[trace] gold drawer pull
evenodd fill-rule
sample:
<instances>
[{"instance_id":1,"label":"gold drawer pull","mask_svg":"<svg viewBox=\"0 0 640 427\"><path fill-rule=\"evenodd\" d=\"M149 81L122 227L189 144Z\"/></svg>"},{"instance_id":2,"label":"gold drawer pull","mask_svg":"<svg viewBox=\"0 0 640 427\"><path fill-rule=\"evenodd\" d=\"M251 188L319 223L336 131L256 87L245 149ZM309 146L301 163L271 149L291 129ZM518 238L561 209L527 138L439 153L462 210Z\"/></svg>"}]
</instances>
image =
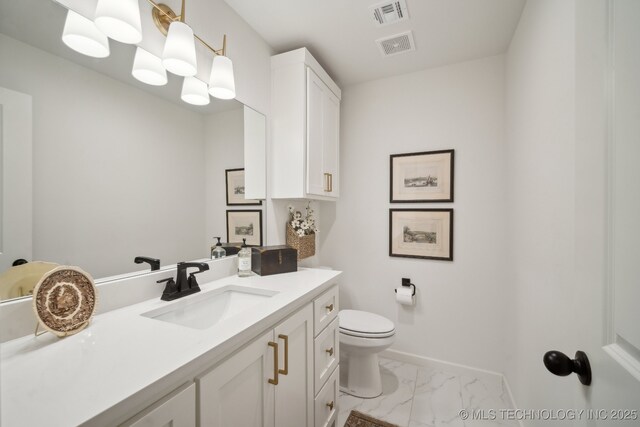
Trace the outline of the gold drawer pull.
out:
<instances>
[{"instance_id":1,"label":"gold drawer pull","mask_svg":"<svg viewBox=\"0 0 640 427\"><path fill-rule=\"evenodd\" d=\"M332 312L334 308L333 302L332 304L330 304L324 307L328 310L328 312Z\"/></svg>"},{"instance_id":2,"label":"gold drawer pull","mask_svg":"<svg viewBox=\"0 0 640 427\"><path fill-rule=\"evenodd\" d=\"M278 385L279 380L278 373L279 375L278 364L278 345L276 342L268 341L268 346L272 347L274 350L274 378L272 379L268 379L268 383L275 385Z\"/></svg>"},{"instance_id":3,"label":"gold drawer pull","mask_svg":"<svg viewBox=\"0 0 640 427\"><path fill-rule=\"evenodd\" d=\"M334 350L333 347L330 348L324 351L327 353L331 356L333 356L334 352Z\"/></svg>"},{"instance_id":4,"label":"gold drawer pull","mask_svg":"<svg viewBox=\"0 0 640 427\"><path fill-rule=\"evenodd\" d=\"M327 402L326 406L329 407L330 411L332 411L334 407L334 401L332 401L328 403Z\"/></svg>"},{"instance_id":5,"label":"gold drawer pull","mask_svg":"<svg viewBox=\"0 0 640 427\"><path fill-rule=\"evenodd\" d=\"M330 184L330 178L331 174L328 173L324 173L324 190L325 192L329 192L331 191Z\"/></svg>"},{"instance_id":6,"label":"gold drawer pull","mask_svg":"<svg viewBox=\"0 0 640 427\"><path fill-rule=\"evenodd\" d=\"M284 340L284 369L279 369L279 373L284 375L288 375L288 336L283 334L279 334L277 338Z\"/></svg>"}]
</instances>

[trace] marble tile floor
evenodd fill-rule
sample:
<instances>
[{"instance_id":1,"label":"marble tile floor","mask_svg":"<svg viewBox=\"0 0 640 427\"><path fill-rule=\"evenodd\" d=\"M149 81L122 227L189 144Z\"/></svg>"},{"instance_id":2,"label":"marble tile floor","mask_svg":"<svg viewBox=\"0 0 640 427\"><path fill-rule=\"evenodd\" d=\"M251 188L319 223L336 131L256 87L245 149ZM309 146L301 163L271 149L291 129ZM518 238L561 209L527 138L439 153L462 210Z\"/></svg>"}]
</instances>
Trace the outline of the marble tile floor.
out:
<instances>
[{"instance_id":1,"label":"marble tile floor","mask_svg":"<svg viewBox=\"0 0 640 427\"><path fill-rule=\"evenodd\" d=\"M396 424L401 427L519 427L516 421L502 420L500 410L511 408L506 390L501 379L480 373L476 376L456 374L439 369L418 366L389 359L380 358L383 387L383 395L373 399L362 399L341 392L339 398L339 410L337 426L343 427L350 412L354 409L385 421ZM463 409L478 414L480 409L485 419L462 419L460 414Z\"/></svg>"}]
</instances>

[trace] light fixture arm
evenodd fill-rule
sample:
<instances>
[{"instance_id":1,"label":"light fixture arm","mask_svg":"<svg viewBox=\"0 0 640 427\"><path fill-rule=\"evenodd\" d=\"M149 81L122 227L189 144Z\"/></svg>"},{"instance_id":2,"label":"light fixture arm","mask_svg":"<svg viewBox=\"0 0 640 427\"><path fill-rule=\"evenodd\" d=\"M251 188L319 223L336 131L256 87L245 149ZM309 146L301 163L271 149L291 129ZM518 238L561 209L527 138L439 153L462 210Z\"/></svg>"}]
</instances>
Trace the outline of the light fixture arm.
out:
<instances>
[{"instance_id":1,"label":"light fixture arm","mask_svg":"<svg viewBox=\"0 0 640 427\"><path fill-rule=\"evenodd\" d=\"M167 34L168 28L171 22L178 21L185 23L185 14L186 0L182 0L181 9L181 14L177 15L166 5L157 3L153 0L146 0L154 9L152 13L154 17L154 21L159 30L165 35ZM196 34L194 34L194 38L198 40L199 42L216 55L226 56L226 33L223 37L223 45L222 49L215 49Z\"/></svg>"}]
</instances>

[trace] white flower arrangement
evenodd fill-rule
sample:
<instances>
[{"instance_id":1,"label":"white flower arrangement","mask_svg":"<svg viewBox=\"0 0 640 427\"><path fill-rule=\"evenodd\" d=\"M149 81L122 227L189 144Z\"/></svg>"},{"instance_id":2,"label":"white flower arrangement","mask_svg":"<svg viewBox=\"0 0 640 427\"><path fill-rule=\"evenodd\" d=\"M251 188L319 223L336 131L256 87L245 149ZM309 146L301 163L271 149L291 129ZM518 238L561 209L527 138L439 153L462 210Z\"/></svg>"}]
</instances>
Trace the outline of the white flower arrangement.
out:
<instances>
[{"instance_id":1,"label":"white flower arrangement","mask_svg":"<svg viewBox=\"0 0 640 427\"><path fill-rule=\"evenodd\" d=\"M306 210L304 219L300 211L295 211L294 207L290 205L288 206L289 214L289 223L293 229L296 234L300 237L307 235L318 233L319 231L316 225L315 219L313 215L314 211L310 206L310 201L305 209Z\"/></svg>"}]
</instances>

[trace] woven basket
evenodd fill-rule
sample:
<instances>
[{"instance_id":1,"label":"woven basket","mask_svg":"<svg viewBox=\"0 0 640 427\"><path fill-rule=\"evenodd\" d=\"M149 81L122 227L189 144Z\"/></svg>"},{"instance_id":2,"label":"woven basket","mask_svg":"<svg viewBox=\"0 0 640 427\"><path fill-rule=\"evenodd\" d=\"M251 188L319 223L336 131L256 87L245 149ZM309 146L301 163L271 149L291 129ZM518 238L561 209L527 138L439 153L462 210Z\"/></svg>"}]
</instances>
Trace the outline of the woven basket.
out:
<instances>
[{"instance_id":1,"label":"woven basket","mask_svg":"<svg viewBox=\"0 0 640 427\"><path fill-rule=\"evenodd\" d=\"M315 234L306 235L302 237L298 236L292 226L287 222L286 243L287 245L292 247L297 250L297 259L301 260L315 255Z\"/></svg>"}]
</instances>

